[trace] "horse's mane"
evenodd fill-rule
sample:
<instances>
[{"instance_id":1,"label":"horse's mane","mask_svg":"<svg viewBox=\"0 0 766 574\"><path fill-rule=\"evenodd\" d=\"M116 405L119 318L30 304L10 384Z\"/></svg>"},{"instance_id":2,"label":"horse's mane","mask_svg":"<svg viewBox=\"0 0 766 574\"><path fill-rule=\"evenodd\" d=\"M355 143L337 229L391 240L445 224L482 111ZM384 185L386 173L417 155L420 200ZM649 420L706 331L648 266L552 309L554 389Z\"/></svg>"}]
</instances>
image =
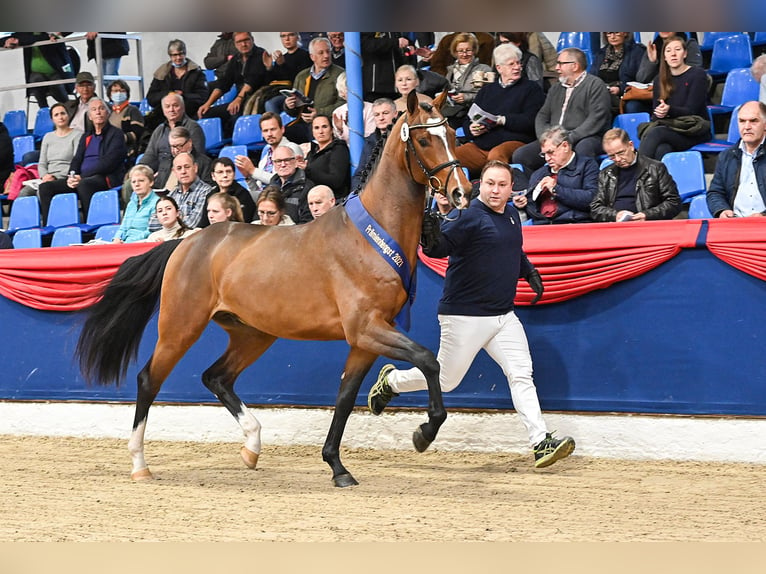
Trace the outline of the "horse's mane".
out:
<instances>
[{"instance_id":1,"label":"horse's mane","mask_svg":"<svg viewBox=\"0 0 766 574\"><path fill-rule=\"evenodd\" d=\"M352 192L360 193L369 179L372 175L377 167L380 158L382 154L381 153L392 130L392 127L382 133L380 138L373 148L367 163L364 167L356 189Z\"/></svg>"}]
</instances>

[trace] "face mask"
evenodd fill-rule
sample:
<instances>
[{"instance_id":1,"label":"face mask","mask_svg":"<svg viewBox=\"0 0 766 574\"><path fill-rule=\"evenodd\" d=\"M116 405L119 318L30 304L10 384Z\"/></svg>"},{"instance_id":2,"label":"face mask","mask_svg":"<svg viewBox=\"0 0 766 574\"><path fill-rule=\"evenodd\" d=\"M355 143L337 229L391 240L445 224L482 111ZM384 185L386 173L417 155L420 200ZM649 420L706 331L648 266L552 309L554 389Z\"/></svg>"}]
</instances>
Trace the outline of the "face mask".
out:
<instances>
[{"instance_id":1,"label":"face mask","mask_svg":"<svg viewBox=\"0 0 766 574\"><path fill-rule=\"evenodd\" d=\"M174 61L171 62L172 66L176 68L180 68L186 66L187 62L187 58L182 61L183 62L177 63Z\"/></svg>"},{"instance_id":2,"label":"face mask","mask_svg":"<svg viewBox=\"0 0 766 574\"><path fill-rule=\"evenodd\" d=\"M112 101L116 104L120 104L126 101L127 99L127 93L118 91L119 92L113 92L111 98Z\"/></svg>"}]
</instances>

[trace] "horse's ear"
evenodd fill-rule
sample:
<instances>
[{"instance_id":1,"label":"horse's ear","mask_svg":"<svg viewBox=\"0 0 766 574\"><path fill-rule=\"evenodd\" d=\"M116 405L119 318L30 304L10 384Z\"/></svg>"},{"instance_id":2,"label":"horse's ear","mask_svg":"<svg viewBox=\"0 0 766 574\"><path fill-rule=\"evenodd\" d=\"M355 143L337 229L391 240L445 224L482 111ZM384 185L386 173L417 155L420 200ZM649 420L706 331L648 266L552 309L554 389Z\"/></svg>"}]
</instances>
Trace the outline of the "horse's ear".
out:
<instances>
[{"instance_id":1,"label":"horse's ear","mask_svg":"<svg viewBox=\"0 0 766 574\"><path fill-rule=\"evenodd\" d=\"M417 110L419 103L419 101L416 90L413 90L409 92L407 99L407 110L409 115L414 115Z\"/></svg>"},{"instance_id":2,"label":"horse's ear","mask_svg":"<svg viewBox=\"0 0 766 574\"><path fill-rule=\"evenodd\" d=\"M442 106L446 100L447 94L447 90L444 90L434 99L432 104L436 109L441 110Z\"/></svg>"}]
</instances>

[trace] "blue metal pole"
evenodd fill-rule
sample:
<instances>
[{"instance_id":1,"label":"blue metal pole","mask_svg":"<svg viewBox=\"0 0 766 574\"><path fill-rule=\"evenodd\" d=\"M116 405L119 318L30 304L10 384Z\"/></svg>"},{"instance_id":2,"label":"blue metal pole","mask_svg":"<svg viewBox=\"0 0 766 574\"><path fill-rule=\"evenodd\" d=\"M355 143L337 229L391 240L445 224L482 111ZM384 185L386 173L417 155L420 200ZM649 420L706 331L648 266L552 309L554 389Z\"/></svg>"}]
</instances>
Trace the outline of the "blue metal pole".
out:
<instances>
[{"instance_id":1,"label":"blue metal pole","mask_svg":"<svg viewBox=\"0 0 766 574\"><path fill-rule=\"evenodd\" d=\"M355 173L364 143L363 98L362 67L360 32L345 32L344 36L346 73L347 77L347 92L349 136L349 143L351 162L351 173Z\"/></svg>"}]
</instances>

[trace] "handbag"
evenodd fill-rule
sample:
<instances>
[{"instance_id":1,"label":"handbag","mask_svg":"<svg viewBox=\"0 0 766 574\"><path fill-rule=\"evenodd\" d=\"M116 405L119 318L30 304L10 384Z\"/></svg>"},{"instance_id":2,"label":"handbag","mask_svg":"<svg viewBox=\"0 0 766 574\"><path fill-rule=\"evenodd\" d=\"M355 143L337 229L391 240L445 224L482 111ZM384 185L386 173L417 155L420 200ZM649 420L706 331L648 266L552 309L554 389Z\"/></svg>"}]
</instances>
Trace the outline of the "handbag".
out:
<instances>
[{"instance_id":1,"label":"handbag","mask_svg":"<svg viewBox=\"0 0 766 574\"><path fill-rule=\"evenodd\" d=\"M627 86L620 100L620 113L624 113L624 102L631 100L647 100L651 101L653 97L653 85L648 83L647 87L639 87L631 85Z\"/></svg>"}]
</instances>

